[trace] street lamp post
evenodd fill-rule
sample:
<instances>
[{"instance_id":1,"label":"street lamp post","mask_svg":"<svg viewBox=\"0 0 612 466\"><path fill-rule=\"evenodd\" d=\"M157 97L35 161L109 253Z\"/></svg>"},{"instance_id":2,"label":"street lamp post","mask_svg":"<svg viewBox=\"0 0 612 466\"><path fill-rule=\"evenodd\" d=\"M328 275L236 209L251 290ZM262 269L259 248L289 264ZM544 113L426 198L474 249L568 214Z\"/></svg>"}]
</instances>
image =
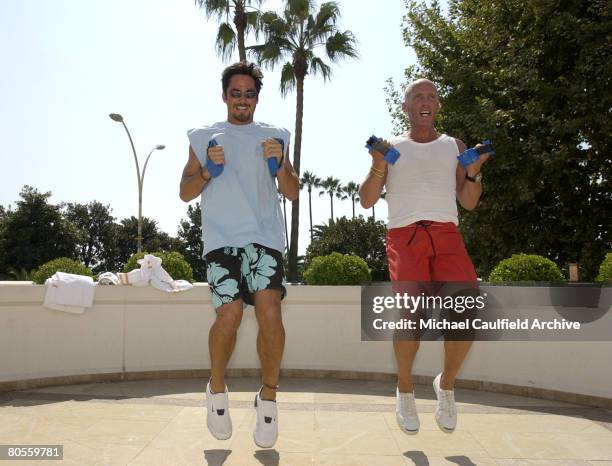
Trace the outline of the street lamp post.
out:
<instances>
[{"instance_id":1,"label":"street lamp post","mask_svg":"<svg viewBox=\"0 0 612 466\"><path fill-rule=\"evenodd\" d=\"M123 118L120 114L112 113L108 115L113 121L120 122L123 126L128 136L134 157L137 172L138 188L139 197L138 220L137 247L137 252L141 252L142 246L142 197L144 178L148 162L150 157L155 150L162 150L166 147L163 145L156 145L150 152L147 157L141 174L137 155L131 135L126 125Z\"/></svg>"}]
</instances>

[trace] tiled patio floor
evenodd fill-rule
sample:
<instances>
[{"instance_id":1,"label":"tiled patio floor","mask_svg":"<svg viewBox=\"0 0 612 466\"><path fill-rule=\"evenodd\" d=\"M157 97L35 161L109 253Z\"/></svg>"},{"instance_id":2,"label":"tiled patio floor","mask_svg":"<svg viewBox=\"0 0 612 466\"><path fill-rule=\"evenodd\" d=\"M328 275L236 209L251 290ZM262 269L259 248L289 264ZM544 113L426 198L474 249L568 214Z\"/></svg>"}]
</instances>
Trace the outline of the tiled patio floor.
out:
<instances>
[{"instance_id":1,"label":"tiled patio floor","mask_svg":"<svg viewBox=\"0 0 612 466\"><path fill-rule=\"evenodd\" d=\"M456 390L459 415L458 428L454 434L445 434L438 429L433 418L435 399L431 386L417 386L416 392L422 430L415 436L407 436L397 428L394 412L394 384L385 382L296 379L283 379L279 396L280 437L274 449L261 450L252 441L252 431L255 421L252 401L259 382L253 378L229 379L230 396L234 433L230 440L216 441L205 428L203 379L162 380L64 386L0 394L0 444L64 444L64 461L47 461L52 465L151 465L198 464L219 466L278 465L382 466L431 465L612 465L612 412L556 402L466 390ZM46 462L15 461L16 466Z\"/></svg>"}]
</instances>

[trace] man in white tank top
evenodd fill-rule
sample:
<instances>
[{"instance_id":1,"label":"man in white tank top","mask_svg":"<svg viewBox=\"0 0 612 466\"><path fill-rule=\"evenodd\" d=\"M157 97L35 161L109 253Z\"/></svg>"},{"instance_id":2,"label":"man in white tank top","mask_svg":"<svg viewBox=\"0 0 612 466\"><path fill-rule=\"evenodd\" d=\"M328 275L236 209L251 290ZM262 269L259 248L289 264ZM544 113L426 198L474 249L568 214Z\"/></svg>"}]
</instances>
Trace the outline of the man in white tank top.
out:
<instances>
[{"instance_id":1,"label":"man in white tank top","mask_svg":"<svg viewBox=\"0 0 612 466\"><path fill-rule=\"evenodd\" d=\"M482 192L480 168L490 155L483 155L465 170L458 164L457 156L467 149L461 140L437 132L433 124L440 105L436 86L428 79L418 79L407 86L402 107L410 122L410 129L402 135L391 140L390 144L401 153L395 165L388 165L379 151L371 150L372 166L360 189L361 206L368 209L377 202L385 186L387 191L388 215L387 252L391 282L476 282L476 273L457 229L458 219L456 201L469 211L475 208ZM473 342L445 340L444 370L433 380L434 390L438 399L435 417L438 425L444 432L454 432L457 419L453 388L457 374ZM398 380L396 392L396 418L401 429L408 434L417 434L420 425L415 403L411 370L420 341L416 338L411 340L393 340L398 370Z\"/></svg>"}]
</instances>

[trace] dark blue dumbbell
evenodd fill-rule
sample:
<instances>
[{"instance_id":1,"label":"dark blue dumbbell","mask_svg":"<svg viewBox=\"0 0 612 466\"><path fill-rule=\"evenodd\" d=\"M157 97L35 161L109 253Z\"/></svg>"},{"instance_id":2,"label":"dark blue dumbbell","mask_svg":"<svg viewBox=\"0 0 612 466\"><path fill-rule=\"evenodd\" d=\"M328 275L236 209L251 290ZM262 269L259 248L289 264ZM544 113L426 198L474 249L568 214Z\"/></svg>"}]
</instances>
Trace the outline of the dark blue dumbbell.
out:
<instances>
[{"instance_id":1,"label":"dark blue dumbbell","mask_svg":"<svg viewBox=\"0 0 612 466\"><path fill-rule=\"evenodd\" d=\"M274 177L277 173L279 168L278 161L276 157L270 157L267 161L268 166L270 174ZM279 138L272 138L274 139L281 144L281 149L284 156L284 143L283 139Z\"/></svg>"},{"instance_id":2,"label":"dark blue dumbbell","mask_svg":"<svg viewBox=\"0 0 612 466\"><path fill-rule=\"evenodd\" d=\"M395 148L391 147L386 144L379 138L373 135L366 142L366 147L370 150L375 150L383 154L385 160L393 166L399 158L400 154Z\"/></svg>"},{"instance_id":3,"label":"dark blue dumbbell","mask_svg":"<svg viewBox=\"0 0 612 466\"><path fill-rule=\"evenodd\" d=\"M489 153L491 155L495 155L495 151L490 140L485 140L482 147L474 148L470 148L465 151L457 157L459 162L461 166L465 169L479 159L481 155Z\"/></svg>"},{"instance_id":4,"label":"dark blue dumbbell","mask_svg":"<svg viewBox=\"0 0 612 466\"><path fill-rule=\"evenodd\" d=\"M222 173L224 168L224 164L216 164L208 157L206 163L209 174L214 178L218 176ZM209 141L208 148L214 147L218 145L217 140L213 139Z\"/></svg>"}]
</instances>

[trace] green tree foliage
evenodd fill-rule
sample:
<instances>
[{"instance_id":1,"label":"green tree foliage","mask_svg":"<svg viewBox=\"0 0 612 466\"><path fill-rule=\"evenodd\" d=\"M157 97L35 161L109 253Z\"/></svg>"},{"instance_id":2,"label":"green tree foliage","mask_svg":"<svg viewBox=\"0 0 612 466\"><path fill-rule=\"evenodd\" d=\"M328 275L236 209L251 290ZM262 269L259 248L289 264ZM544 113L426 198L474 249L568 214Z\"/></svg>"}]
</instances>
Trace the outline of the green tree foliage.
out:
<instances>
[{"instance_id":1,"label":"green tree foliage","mask_svg":"<svg viewBox=\"0 0 612 466\"><path fill-rule=\"evenodd\" d=\"M156 221L143 216L142 237L142 250L165 251L180 251L182 247L180 240L172 237L166 233L158 229ZM125 264L131 255L137 251L137 243L138 219L132 215L132 217L121 220L117 230L117 258L119 264Z\"/></svg>"},{"instance_id":2,"label":"green tree foliage","mask_svg":"<svg viewBox=\"0 0 612 466\"><path fill-rule=\"evenodd\" d=\"M49 203L50 192L42 193L29 186L25 186L20 193L21 200L16 202L16 209L4 218L2 230L2 237L0 245L0 262L6 269L30 271L50 260L57 257L76 258L76 245L83 240L82 232L71 222L64 218L61 213L60 207Z\"/></svg>"},{"instance_id":3,"label":"green tree foliage","mask_svg":"<svg viewBox=\"0 0 612 466\"><path fill-rule=\"evenodd\" d=\"M599 273L596 279L598 281L612 281L612 251L611 253L607 253L599 268Z\"/></svg>"},{"instance_id":4,"label":"green tree foliage","mask_svg":"<svg viewBox=\"0 0 612 466\"><path fill-rule=\"evenodd\" d=\"M488 281L495 282L539 281L559 281L563 280L563 276L557 265L549 259L543 257L538 255L514 254L509 258L502 260L492 271Z\"/></svg>"},{"instance_id":5,"label":"green tree foliage","mask_svg":"<svg viewBox=\"0 0 612 466\"><path fill-rule=\"evenodd\" d=\"M520 251L540 254L562 265L576 261L581 264L583 278L593 280L604 253L612 248L610 216L612 209L610 144L612 136L612 16L609 2L602 0L585 1L543 0L536 2L525 0L450 0L448 17L443 14L437 1L427 4L408 0L404 31L405 44L414 48L420 65L406 69L407 81L420 76L428 77L438 84L442 107L437 126L439 130L460 138L470 146L486 138L493 139L498 154L483 166L484 194L476 211L461 214L461 230L480 275L487 276L492 267L503 258ZM397 132L404 131L406 123L398 106L403 97L390 82L387 88L389 109Z\"/></svg>"},{"instance_id":6,"label":"green tree foliage","mask_svg":"<svg viewBox=\"0 0 612 466\"><path fill-rule=\"evenodd\" d=\"M324 47L326 55L330 62L336 62L345 58L357 58L356 42L351 31L340 31L338 24L340 17L340 8L337 2L324 2L318 9L314 0L286 0L284 10L280 15L273 12L267 12L262 15L260 24L266 42L262 45L248 47L259 63L266 66L273 67L282 62L280 90L283 97L292 90L296 89L296 121L295 125L293 166L299 177L300 172L304 94L304 84L306 76L321 75L325 81L331 78L332 67L316 54L317 49ZM299 225L299 198L293 202L288 274L289 281L297 280L297 268Z\"/></svg>"},{"instance_id":7,"label":"green tree foliage","mask_svg":"<svg viewBox=\"0 0 612 466\"><path fill-rule=\"evenodd\" d=\"M319 188L323 189L319 193L320 197L326 194L330 196L330 222L334 222L334 217L333 202L334 196L341 200L343 193L343 187L341 184L340 180L332 176L330 176L323 180L319 184Z\"/></svg>"},{"instance_id":8,"label":"green tree foliage","mask_svg":"<svg viewBox=\"0 0 612 466\"><path fill-rule=\"evenodd\" d=\"M238 48L240 62L246 60L245 37L249 32L258 33L260 12L256 7L261 5L262 0L196 0L196 4L205 11L208 18L215 18L221 22L217 33L216 44L216 49L219 55L224 59L230 58L235 48Z\"/></svg>"},{"instance_id":9,"label":"green tree foliage","mask_svg":"<svg viewBox=\"0 0 612 466\"><path fill-rule=\"evenodd\" d=\"M118 227L111 213L112 210L109 205L104 205L96 200L87 204L67 203L64 210L64 216L81 230L83 240L77 244L77 257L86 267L91 267L96 274L105 271L113 271L119 269L117 237Z\"/></svg>"},{"instance_id":10,"label":"green tree foliage","mask_svg":"<svg viewBox=\"0 0 612 466\"><path fill-rule=\"evenodd\" d=\"M4 231L6 222L10 213L10 210L4 208L4 206L0 205L0 280L4 280L8 278L8 276L5 264L3 262L3 253Z\"/></svg>"},{"instance_id":11,"label":"green tree foliage","mask_svg":"<svg viewBox=\"0 0 612 466\"><path fill-rule=\"evenodd\" d=\"M305 282L309 285L360 285L371 280L371 274L365 261L360 257L348 254L345 255L335 252L328 255L314 258L312 262L304 272L304 276Z\"/></svg>"},{"instance_id":12,"label":"green tree foliage","mask_svg":"<svg viewBox=\"0 0 612 466\"><path fill-rule=\"evenodd\" d=\"M333 252L356 255L365 260L372 273L372 281L388 281L389 277L386 256L386 228L383 222L375 222L371 217L366 220L362 215L354 219L340 218L328 225L314 226L314 239L307 249L305 263L307 268L316 257L329 255Z\"/></svg>"},{"instance_id":13,"label":"green tree foliage","mask_svg":"<svg viewBox=\"0 0 612 466\"><path fill-rule=\"evenodd\" d=\"M300 189L306 188L308 193L309 208L310 234L310 239L312 242L313 236L313 232L312 209L312 201L311 197L313 188L319 188L321 181L321 179L311 172L305 171L302 176L300 180Z\"/></svg>"},{"instance_id":14,"label":"green tree foliage","mask_svg":"<svg viewBox=\"0 0 612 466\"><path fill-rule=\"evenodd\" d=\"M48 262L42 265L34 271L32 273L32 281L37 284L44 284L46 280L52 276L57 272L62 272L93 277L92 270L77 260L65 257L59 257Z\"/></svg>"},{"instance_id":15,"label":"green tree foliage","mask_svg":"<svg viewBox=\"0 0 612 466\"><path fill-rule=\"evenodd\" d=\"M180 251L193 270L193 275L196 281L201 282L206 282L206 266L205 261L202 257L203 248L202 239L201 212L200 203L196 202L195 206L190 204L187 210L187 219L182 219L179 224L178 237L181 243Z\"/></svg>"},{"instance_id":16,"label":"green tree foliage","mask_svg":"<svg viewBox=\"0 0 612 466\"><path fill-rule=\"evenodd\" d=\"M352 181L349 181L342 189L343 194L341 198L343 200L350 199L352 206L352 218L355 218L355 202L358 201L358 196L360 185Z\"/></svg>"}]
</instances>

